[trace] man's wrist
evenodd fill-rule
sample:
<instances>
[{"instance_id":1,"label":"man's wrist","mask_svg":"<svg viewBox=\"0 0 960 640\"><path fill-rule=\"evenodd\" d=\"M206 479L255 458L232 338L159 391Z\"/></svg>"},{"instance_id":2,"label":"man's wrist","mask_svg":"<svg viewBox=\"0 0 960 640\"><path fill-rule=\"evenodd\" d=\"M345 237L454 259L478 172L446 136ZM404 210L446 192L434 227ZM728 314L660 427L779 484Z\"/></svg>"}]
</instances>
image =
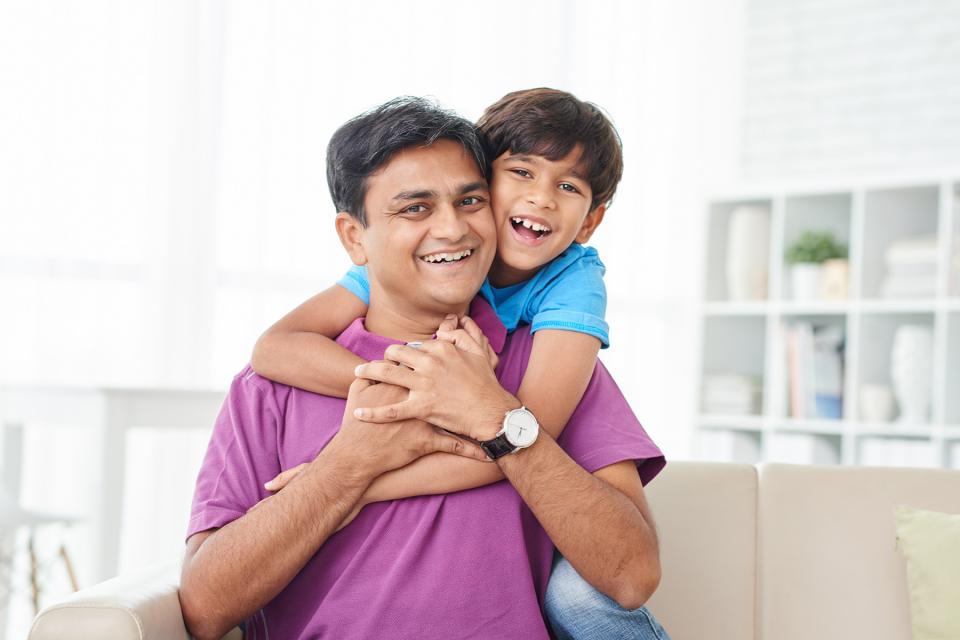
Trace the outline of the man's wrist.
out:
<instances>
[{"instance_id":1,"label":"man's wrist","mask_svg":"<svg viewBox=\"0 0 960 640\"><path fill-rule=\"evenodd\" d=\"M477 425L478 441L483 442L495 439L502 428L505 416L511 410L521 408L522 402L511 394L505 391L500 397L487 405L479 415L479 420Z\"/></svg>"}]
</instances>

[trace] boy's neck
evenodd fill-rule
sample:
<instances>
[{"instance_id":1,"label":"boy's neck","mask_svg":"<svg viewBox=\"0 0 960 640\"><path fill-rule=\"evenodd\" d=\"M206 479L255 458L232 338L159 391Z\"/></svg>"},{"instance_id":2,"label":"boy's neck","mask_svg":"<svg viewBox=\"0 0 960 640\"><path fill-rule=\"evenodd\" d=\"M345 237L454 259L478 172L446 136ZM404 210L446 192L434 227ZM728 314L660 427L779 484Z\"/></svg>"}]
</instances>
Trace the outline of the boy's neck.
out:
<instances>
[{"instance_id":1,"label":"boy's neck","mask_svg":"<svg viewBox=\"0 0 960 640\"><path fill-rule=\"evenodd\" d=\"M545 265L541 265L533 270L519 270L503 263L498 254L495 258L488 273L488 279L491 285L498 288L504 288L524 282L530 279Z\"/></svg>"}]
</instances>

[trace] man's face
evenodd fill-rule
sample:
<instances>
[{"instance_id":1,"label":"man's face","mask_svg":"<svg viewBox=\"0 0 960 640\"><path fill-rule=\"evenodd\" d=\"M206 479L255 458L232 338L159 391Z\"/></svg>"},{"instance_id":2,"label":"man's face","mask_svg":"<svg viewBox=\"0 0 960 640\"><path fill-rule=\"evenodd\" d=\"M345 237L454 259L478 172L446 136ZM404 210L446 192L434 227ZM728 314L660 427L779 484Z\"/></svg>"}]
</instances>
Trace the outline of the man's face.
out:
<instances>
[{"instance_id":1,"label":"man's face","mask_svg":"<svg viewBox=\"0 0 960 640\"><path fill-rule=\"evenodd\" d=\"M472 157L456 141L440 140L427 147L411 147L398 152L378 171L368 178L365 200L367 226L360 232L363 256L367 261L372 290L392 300L398 310L444 313L457 310L472 300L484 280L495 253L496 236L487 183Z\"/></svg>"}]
</instances>

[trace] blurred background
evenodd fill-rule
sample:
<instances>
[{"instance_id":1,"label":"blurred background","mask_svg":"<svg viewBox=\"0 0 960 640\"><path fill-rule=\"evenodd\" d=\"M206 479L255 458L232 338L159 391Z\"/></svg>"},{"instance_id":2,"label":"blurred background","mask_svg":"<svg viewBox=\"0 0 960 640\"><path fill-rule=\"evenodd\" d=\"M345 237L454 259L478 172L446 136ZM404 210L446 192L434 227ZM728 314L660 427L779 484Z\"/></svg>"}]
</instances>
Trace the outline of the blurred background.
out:
<instances>
[{"instance_id":1,"label":"blurred background","mask_svg":"<svg viewBox=\"0 0 960 640\"><path fill-rule=\"evenodd\" d=\"M343 121L398 94L427 95L473 119L508 91L539 86L559 87L605 108L625 143L625 174L613 206L593 240L606 265L612 347L601 354L648 431L670 458L960 467L960 108L960 4L947 0L725 0L593 0L464 3L364 0L348 3L157 0L0 0L0 538L0 629L22 638L35 609L123 571L180 558L194 480L216 412L231 378L246 364L256 337L291 307L338 279L350 263L336 239L324 172L326 141Z\"/></svg>"}]
</instances>

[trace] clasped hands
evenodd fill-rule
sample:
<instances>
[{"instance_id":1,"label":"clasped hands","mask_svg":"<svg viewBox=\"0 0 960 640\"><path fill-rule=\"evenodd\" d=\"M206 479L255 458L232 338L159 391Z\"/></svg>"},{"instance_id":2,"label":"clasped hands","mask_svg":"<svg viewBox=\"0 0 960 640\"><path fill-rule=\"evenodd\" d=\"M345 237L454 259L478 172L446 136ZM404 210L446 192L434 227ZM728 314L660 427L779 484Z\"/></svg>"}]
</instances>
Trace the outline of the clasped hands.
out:
<instances>
[{"instance_id":1,"label":"clasped hands","mask_svg":"<svg viewBox=\"0 0 960 640\"><path fill-rule=\"evenodd\" d=\"M357 378L350 388L343 420L338 437L364 447L366 460L378 466L381 473L406 465L424 455L436 452L445 452L485 461L490 460L476 442L492 439L499 432L505 410L519 406L519 401L501 387L494 372L499 360L487 338L471 318L447 315L438 329L435 340L416 346L397 344L387 348L384 359L360 365L355 370ZM275 493L285 487L311 463L304 463L283 472L265 484L265 488ZM359 506L341 526L345 526L363 505Z\"/></svg>"}]
</instances>

